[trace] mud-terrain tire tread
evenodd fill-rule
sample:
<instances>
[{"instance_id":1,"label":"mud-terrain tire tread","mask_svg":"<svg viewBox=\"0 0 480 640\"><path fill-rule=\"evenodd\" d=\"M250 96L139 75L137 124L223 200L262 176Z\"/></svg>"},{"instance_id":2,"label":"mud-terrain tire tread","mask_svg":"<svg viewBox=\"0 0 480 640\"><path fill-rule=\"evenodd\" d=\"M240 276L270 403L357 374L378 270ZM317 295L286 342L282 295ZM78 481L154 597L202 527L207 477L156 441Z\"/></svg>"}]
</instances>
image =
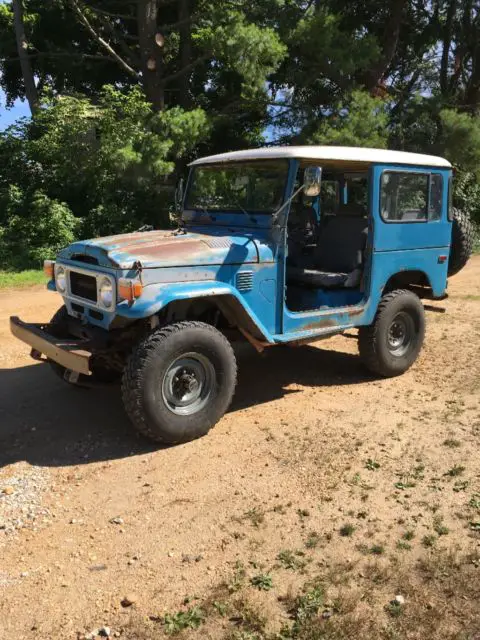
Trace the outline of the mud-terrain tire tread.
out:
<instances>
[{"instance_id":1,"label":"mud-terrain tire tread","mask_svg":"<svg viewBox=\"0 0 480 640\"><path fill-rule=\"evenodd\" d=\"M379 303L375 318L371 325L365 326L359 328L358 342L360 356L366 368L373 373L382 377L392 377L403 374L405 371L393 371L384 361L380 352L380 323L385 314L390 312L392 303L402 297L414 302L420 313L421 323L419 341L417 352L411 364L415 361L422 346L425 333L425 322L423 305L417 295L410 291L405 289L396 289L384 295Z\"/></svg>"},{"instance_id":2,"label":"mud-terrain tire tread","mask_svg":"<svg viewBox=\"0 0 480 640\"><path fill-rule=\"evenodd\" d=\"M160 444L171 445L193 440L206 435L227 410L233 397L237 382L237 367L235 355L230 343L224 335L211 325L198 321L182 321L159 328L148 335L133 351L125 367L122 379L122 397L125 409L135 429L143 436ZM194 431L175 438L163 435L159 429L154 427L148 422L144 408L144 386L146 369L149 361L157 355L159 350L170 338L190 329L199 329L205 332L209 332L218 339L228 355L230 370L230 375L232 379L231 388L221 404L221 408L211 420L198 425Z\"/></svg>"},{"instance_id":3,"label":"mud-terrain tire tread","mask_svg":"<svg viewBox=\"0 0 480 640\"><path fill-rule=\"evenodd\" d=\"M452 234L448 272L449 277L456 275L465 267L473 252L474 238L474 229L472 221L469 215L465 212L458 209L453 209Z\"/></svg>"}]
</instances>

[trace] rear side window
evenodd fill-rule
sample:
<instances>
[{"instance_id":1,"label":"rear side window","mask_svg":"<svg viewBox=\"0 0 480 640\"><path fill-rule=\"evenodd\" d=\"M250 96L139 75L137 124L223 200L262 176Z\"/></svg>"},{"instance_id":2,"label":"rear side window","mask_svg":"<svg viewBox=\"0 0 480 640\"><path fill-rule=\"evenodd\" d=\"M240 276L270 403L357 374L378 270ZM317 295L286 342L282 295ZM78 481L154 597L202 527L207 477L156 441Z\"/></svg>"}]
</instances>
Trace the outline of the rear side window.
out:
<instances>
[{"instance_id":1,"label":"rear side window","mask_svg":"<svg viewBox=\"0 0 480 640\"><path fill-rule=\"evenodd\" d=\"M392 172L384 172L382 176L381 189L381 215L384 220L390 222L425 222L429 220L439 220L442 214L443 194L443 177L439 174L432 174Z\"/></svg>"},{"instance_id":2,"label":"rear side window","mask_svg":"<svg viewBox=\"0 0 480 640\"><path fill-rule=\"evenodd\" d=\"M429 220L439 220L442 214L443 194L443 177L439 174L432 174L430 177L430 192L429 215Z\"/></svg>"},{"instance_id":3,"label":"rear side window","mask_svg":"<svg viewBox=\"0 0 480 640\"><path fill-rule=\"evenodd\" d=\"M449 221L453 221L454 216L453 215L453 176L450 176L449 180L448 189L448 219Z\"/></svg>"}]
</instances>

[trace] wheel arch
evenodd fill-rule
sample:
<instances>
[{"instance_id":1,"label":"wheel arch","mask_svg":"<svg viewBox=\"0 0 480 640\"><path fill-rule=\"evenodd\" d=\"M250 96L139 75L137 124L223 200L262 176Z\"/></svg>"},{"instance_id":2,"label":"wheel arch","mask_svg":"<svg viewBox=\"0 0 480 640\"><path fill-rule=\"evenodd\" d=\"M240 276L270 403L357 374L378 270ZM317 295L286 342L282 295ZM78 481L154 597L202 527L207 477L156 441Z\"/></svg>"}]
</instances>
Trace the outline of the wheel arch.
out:
<instances>
[{"instance_id":1,"label":"wheel arch","mask_svg":"<svg viewBox=\"0 0 480 640\"><path fill-rule=\"evenodd\" d=\"M229 293L197 297L178 297L170 301L154 314L164 323L176 322L186 320L200 320L216 326L220 323L222 327L237 329L241 332L261 341L271 342L268 331L262 327L257 318L237 297Z\"/></svg>"},{"instance_id":2,"label":"wheel arch","mask_svg":"<svg viewBox=\"0 0 480 640\"><path fill-rule=\"evenodd\" d=\"M176 321L202 319L198 316L212 309L218 310L230 325L248 333L256 339L273 344L273 339L269 331L262 323L257 315L238 291L228 284L220 282L209 283L199 282L177 283L172 286L157 287L153 285L146 287L142 296L131 306L122 303L117 310L119 316L132 320L146 320L160 318L163 322L166 318L170 321Z\"/></svg>"},{"instance_id":3,"label":"wheel arch","mask_svg":"<svg viewBox=\"0 0 480 640\"><path fill-rule=\"evenodd\" d=\"M382 296L397 289L406 289L412 291L421 297L430 297L433 289L431 279L425 271L420 269L410 269L397 272L390 276L384 286L382 292Z\"/></svg>"}]
</instances>

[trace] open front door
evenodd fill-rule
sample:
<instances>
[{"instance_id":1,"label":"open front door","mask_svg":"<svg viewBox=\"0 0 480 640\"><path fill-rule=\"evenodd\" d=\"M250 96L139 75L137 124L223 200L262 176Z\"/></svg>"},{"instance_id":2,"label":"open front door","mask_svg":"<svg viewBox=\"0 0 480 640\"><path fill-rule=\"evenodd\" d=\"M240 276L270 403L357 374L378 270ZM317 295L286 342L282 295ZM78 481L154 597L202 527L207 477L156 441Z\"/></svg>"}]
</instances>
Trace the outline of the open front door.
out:
<instances>
[{"instance_id":1,"label":"open front door","mask_svg":"<svg viewBox=\"0 0 480 640\"><path fill-rule=\"evenodd\" d=\"M373 170L365 167L360 171L343 171L337 167L330 169L326 167L324 171L321 195L315 202L309 202L303 197L292 203L288 224L287 235L286 281L283 324L285 340L301 339L310 335L334 333L358 324L368 298L368 292L372 219L372 180Z\"/></svg>"}]
</instances>

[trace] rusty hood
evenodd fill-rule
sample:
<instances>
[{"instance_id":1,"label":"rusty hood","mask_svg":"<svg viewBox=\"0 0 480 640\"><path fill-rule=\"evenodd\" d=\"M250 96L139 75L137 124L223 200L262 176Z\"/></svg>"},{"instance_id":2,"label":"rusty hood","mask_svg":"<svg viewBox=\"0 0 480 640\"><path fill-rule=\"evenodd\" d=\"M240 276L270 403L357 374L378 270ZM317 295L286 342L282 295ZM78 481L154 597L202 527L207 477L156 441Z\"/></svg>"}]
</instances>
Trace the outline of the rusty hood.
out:
<instances>
[{"instance_id":1,"label":"rusty hood","mask_svg":"<svg viewBox=\"0 0 480 640\"><path fill-rule=\"evenodd\" d=\"M123 269L130 269L136 265L140 265L144 268L217 265L255 263L272 260L272 251L266 239L249 233L207 233L176 231L153 231L124 234L74 243L60 253L59 258L95 263L101 266Z\"/></svg>"}]
</instances>

